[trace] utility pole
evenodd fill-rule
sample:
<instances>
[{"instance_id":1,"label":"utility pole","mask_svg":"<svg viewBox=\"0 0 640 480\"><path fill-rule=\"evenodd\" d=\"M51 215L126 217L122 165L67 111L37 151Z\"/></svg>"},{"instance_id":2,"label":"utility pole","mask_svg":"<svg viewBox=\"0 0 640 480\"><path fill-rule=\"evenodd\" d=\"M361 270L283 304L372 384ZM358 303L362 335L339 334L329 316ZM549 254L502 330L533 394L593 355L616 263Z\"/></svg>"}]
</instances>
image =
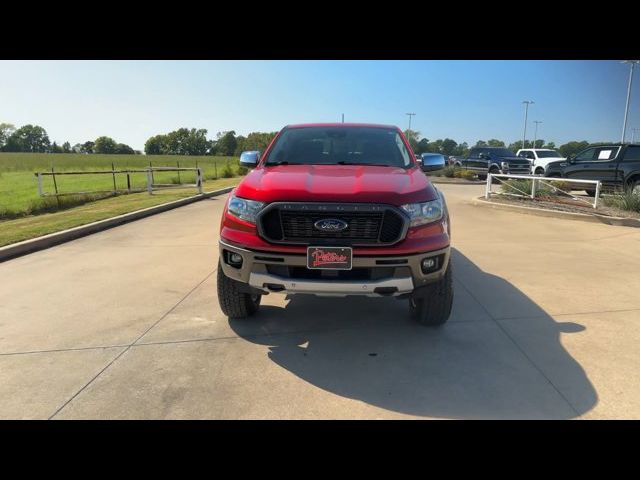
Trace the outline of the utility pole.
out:
<instances>
[{"instance_id":1,"label":"utility pole","mask_svg":"<svg viewBox=\"0 0 640 480\"><path fill-rule=\"evenodd\" d=\"M411 124L412 116L414 116L417 114L415 113L406 113L407 116L409 116L409 125L408 130L411 130Z\"/></svg>"},{"instance_id":2,"label":"utility pole","mask_svg":"<svg viewBox=\"0 0 640 480\"><path fill-rule=\"evenodd\" d=\"M534 150L536 148L537 134L538 124L543 123L542 121L534 121L535 125L535 130L534 137L533 146Z\"/></svg>"},{"instance_id":3,"label":"utility pole","mask_svg":"<svg viewBox=\"0 0 640 480\"><path fill-rule=\"evenodd\" d=\"M534 104L534 101L530 101L528 100L521 103L525 104L525 108L524 127L522 146L523 150L525 148L526 136L527 120L528 112L528 108L530 104Z\"/></svg>"},{"instance_id":4,"label":"utility pole","mask_svg":"<svg viewBox=\"0 0 640 480\"><path fill-rule=\"evenodd\" d=\"M624 143L628 116L630 96L631 92L633 73L635 65L639 64L640 60L628 60L621 62L624 63L630 64L630 72L629 79L627 96L626 101L625 112L623 126L621 143Z\"/></svg>"}]
</instances>

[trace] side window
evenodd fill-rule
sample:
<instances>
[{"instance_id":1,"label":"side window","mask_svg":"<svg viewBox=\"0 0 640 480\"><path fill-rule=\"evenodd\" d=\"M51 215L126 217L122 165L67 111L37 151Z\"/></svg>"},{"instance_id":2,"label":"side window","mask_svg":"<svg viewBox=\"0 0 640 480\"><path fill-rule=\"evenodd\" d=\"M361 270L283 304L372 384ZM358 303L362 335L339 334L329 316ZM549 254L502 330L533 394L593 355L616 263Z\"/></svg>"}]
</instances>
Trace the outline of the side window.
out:
<instances>
[{"instance_id":1,"label":"side window","mask_svg":"<svg viewBox=\"0 0 640 480\"><path fill-rule=\"evenodd\" d=\"M636 161L640 161L640 146L629 146L626 151L624 155L623 161L630 161L628 162Z\"/></svg>"},{"instance_id":2,"label":"side window","mask_svg":"<svg viewBox=\"0 0 640 480\"><path fill-rule=\"evenodd\" d=\"M535 156L533 152L528 151L526 152L525 153L525 157L529 159L535 160Z\"/></svg>"},{"instance_id":3,"label":"side window","mask_svg":"<svg viewBox=\"0 0 640 480\"><path fill-rule=\"evenodd\" d=\"M477 158L479 155L479 149L475 148L472 148L469 153L469 158Z\"/></svg>"},{"instance_id":4,"label":"side window","mask_svg":"<svg viewBox=\"0 0 640 480\"><path fill-rule=\"evenodd\" d=\"M595 148L592 148L585 150L577 155L575 158L576 161L590 161L594 160L595 154L597 149Z\"/></svg>"},{"instance_id":5,"label":"side window","mask_svg":"<svg viewBox=\"0 0 640 480\"><path fill-rule=\"evenodd\" d=\"M615 147L602 147L597 149L593 159L595 161L605 161L614 159L617 155L619 148Z\"/></svg>"}]
</instances>

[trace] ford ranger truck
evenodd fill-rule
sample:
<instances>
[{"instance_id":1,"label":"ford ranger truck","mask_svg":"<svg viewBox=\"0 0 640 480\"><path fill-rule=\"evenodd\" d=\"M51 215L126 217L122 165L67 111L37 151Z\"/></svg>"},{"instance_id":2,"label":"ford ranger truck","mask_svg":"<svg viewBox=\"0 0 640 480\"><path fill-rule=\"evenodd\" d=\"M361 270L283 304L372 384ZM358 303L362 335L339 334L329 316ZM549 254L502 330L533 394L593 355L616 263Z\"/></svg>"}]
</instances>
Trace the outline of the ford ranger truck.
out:
<instances>
[{"instance_id":1,"label":"ford ranger truck","mask_svg":"<svg viewBox=\"0 0 640 480\"><path fill-rule=\"evenodd\" d=\"M393 126L339 123L291 125L282 129L263 153L254 151L241 153L240 164L253 169L229 195L221 219L217 279L218 297L222 311L230 318L244 318L257 313L263 295L273 293L296 294L313 294L326 297L356 295L373 297L390 296L408 300L410 313L419 323L438 326L449 319L453 298L449 216L444 197L434 186L416 163L416 158L401 130ZM436 170L445 167L431 162L428 168Z\"/></svg>"}]
</instances>

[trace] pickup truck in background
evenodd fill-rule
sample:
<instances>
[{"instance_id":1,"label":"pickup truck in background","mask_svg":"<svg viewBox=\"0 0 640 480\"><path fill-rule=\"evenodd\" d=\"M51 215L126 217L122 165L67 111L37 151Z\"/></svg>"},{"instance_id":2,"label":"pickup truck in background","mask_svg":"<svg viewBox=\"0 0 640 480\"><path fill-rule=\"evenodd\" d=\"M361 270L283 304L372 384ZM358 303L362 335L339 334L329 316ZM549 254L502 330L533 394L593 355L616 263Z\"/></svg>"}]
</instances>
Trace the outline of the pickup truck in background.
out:
<instances>
[{"instance_id":1,"label":"pickup truck in background","mask_svg":"<svg viewBox=\"0 0 640 480\"><path fill-rule=\"evenodd\" d=\"M563 161L552 162L547 165L546 177L557 177L590 180L601 180L603 191L631 191L640 195L640 145L624 144L619 143L602 146L590 147ZM596 190L586 189L587 194L594 196Z\"/></svg>"},{"instance_id":2,"label":"pickup truck in background","mask_svg":"<svg viewBox=\"0 0 640 480\"><path fill-rule=\"evenodd\" d=\"M454 166L476 172L479 178L486 178L488 173L499 174L520 174L527 175L531 173L531 164L529 160L516 155L511 151L505 148L491 147L474 147L470 151L467 157L455 157Z\"/></svg>"},{"instance_id":3,"label":"pickup truck in background","mask_svg":"<svg viewBox=\"0 0 640 480\"><path fill-rule=\"evenodd\" d=\"M535 175L544 175L547 165L552 162L565 160L566 158L561 155L558 151L551 149L521 149L517 151L517 156L523 157L529 159L532 163L531 173Z\"/></svg>"}]
</instances>

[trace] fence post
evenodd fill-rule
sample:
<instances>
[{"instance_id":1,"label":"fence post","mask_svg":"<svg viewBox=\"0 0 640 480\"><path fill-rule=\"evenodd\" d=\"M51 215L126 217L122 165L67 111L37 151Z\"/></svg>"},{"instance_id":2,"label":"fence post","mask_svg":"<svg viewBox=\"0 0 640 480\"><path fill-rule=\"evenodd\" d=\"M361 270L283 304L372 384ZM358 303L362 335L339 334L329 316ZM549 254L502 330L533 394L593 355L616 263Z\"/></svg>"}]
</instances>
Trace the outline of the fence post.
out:
<instances>
[{"instance_id":1,"label":"fence post","mask_svg":"<svg viewBox=\"0 0 640 480\"><path fill-rule=\"evenodd\" d=\"M117 194L116 180L115 177L115 169L113 161L112 164L112 169L113 185L114 195Z\"/></svg>"},{"instance_id":2,"label":"fence post","mask_svg":"<svg viewBox=\"0 0 640 480\"><path fill-rule=\"evenodd\" d=\"M57 184L54 169L54 168L52 165L51 169L54 185L55 193L58 207L60 207L60 202L59 198Z\"/></svg>"},{"instance_id":3,"label":"fence post","mask_svg":"<svg viewBox=\"0 0 640 480\"><path fill-rule=\"evenodd\" d=\"M537 179L534 178L532 181L532 185L531 198L532 200L535 199L537 183Z\"/></svg>"},{"instance_id":4,"label":"fence post","mask_svg":"<svg viewBox=\"0 0 640 480\"><path fill-rule=\"evenodd\" d=\"M487 175L487 180L485 192L485 199L489 200L488 199L490 198L491 188L492 179L492 175L493 174L489 173Z\"/></svg>"},{"instance_id":5,"label":"fence post","mask_svg":"<svg viewBox=\"0 0 640 480\"><path fill-rule=\"evenodd\" d=\"M203 192L203 180L201 168L197 167L197 182L199 193L202 194Z\"/></svg>"},{"instance_id":6,"label":"fence post","mask_svg":"<svg viewBox=\"0 0 640 480\"><path fill-rule=\"evenodd\" d=\"M596 185L596 190L594 200L594 209L597 209L599 197L600 195L601 183L599 180L598 183Z\"/></svg>"},{"instance_id":7,"label":"fence post","mask_svg":"<svg viewBox=\"0 0 640 480\"><path fill-rule=\"evenodd\" d=\"M150 166L147 171L147 189L149 194L151 195L152 193L153 178L152 177L153 174Z\"/></svg>"},{"instance_id":8,"label":"fence post","mask_svg":"<svg viewBox=\"0 0 640 480\"><path fill-rule=\"evenodd\" d=\"M218 178L217 173L217 164L214 159L214 169L215 179L217 179Z\"/></svg>"},{"instance_id":9,"label":"fence post","mask_svg":"<svg viewBox=\"0 0 640 480\"><path fill-rule=\"evenodd\" d=\"M180 170L177 171L178 177L178 183L181 184L180 171ZM179 170L180 167L180 163L178 159L177 161L177 166Z\"/></svg>"},{"instance_id":10,"label":"fence post","mask_svg":"<svg viewBox=\"0 0 640 480\"><path fill-rule=\"evenodd\" d=\"M38 188L38 193L41 198L43 196L42 181L42 175L39 171L37 174Z\"/></svg>"},{"instance_id":11,"label":"fence post","mask_svg":"<svg viewBox=\"0 0 640 480\"><path fill-rule=\"evenodd\" d=\"M130 176L130 174L127 170L127 189L128 193L131 193Z\"/></svg>"},{"instance_id":12,"label":"fence post","mask_svg":"<svg viewBox=\"0 0 640 480\"><path fill-rule=\"evenodd\" d=\"M151 169L151 182L152 184L156 182L154 182L154 177L153 172ZM149 162L149 168L152 169L152 166L151 159Z\"/></svg>"}]
</instances>

